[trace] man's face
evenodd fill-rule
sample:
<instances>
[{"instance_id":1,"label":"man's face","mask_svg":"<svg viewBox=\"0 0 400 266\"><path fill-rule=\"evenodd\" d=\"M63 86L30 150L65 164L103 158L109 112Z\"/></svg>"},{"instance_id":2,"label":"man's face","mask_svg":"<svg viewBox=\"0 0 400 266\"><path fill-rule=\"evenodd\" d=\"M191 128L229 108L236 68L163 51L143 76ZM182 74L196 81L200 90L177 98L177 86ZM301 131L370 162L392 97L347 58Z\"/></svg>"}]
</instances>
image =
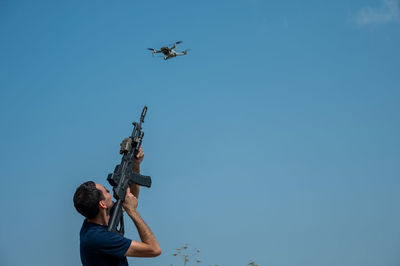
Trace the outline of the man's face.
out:
<instances>
[{"instance_id":1,"label":"man's face","mask_svg":"<svg viewBox=\"0 0 400 266\"><path fill-rule=\"evenodd\" d=\"M113 200L112 202L111 194L109 192L103 185L96 183L96 188L102 191L103 195L105 199L103 201L105 202L105 206L106 204L108 211L113 205Z\"/></svg>"}]
</instances>

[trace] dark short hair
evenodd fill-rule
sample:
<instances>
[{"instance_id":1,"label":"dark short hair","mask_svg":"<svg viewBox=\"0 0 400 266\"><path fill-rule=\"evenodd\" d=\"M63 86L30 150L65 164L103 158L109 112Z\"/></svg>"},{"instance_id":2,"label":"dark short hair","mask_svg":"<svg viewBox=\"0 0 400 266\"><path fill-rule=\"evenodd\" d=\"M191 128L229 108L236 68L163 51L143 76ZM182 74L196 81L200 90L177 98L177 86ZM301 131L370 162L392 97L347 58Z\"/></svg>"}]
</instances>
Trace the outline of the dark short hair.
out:
<instances>
[{"instance_id":1,"label":"dark short hair","mask_svg":"<svg viewBox=\"0 0 400 266\"><path fill-rule=\"evenodd\" d=\"M78 212L84 216L89 219L95 218L98 214L99 210L98 202L105 199L102 191L96 188L96 184L92 181L87 181L79 186L76 190L73 199L75 208Z\"/></svg>"}]
</instances>

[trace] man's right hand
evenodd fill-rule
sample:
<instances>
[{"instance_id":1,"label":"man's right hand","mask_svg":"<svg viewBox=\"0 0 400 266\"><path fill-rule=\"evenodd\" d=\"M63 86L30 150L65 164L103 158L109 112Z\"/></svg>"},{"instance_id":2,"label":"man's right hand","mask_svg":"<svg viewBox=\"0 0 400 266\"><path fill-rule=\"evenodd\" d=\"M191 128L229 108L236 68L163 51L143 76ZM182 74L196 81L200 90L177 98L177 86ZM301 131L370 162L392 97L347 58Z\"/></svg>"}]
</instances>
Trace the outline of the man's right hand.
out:
<instances>
[{"instance_id":1,"label":"man's right hand","mask_svg":"<svg viewBox=\"0 0 400 266\"><path fill-rule=\"evenodd\" d=\"M126 193L125 199L123 203L123 207L125 211L129 214L135 213L137 208L138 202L137 198L132 194L130 189L128 186Z\"/></svg>"}]
</instances>

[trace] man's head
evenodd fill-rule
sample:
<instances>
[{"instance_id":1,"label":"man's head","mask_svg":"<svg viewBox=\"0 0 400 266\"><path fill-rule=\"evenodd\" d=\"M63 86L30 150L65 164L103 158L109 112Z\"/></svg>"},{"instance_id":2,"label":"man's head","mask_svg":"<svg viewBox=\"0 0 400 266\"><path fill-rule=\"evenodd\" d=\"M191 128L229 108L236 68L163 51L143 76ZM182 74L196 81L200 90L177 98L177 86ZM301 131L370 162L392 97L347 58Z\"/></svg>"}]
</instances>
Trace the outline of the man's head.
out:
<instances>
[{"instance_id":1,"label":"man's head","mask_svg":"<svg viewBox=\"0 0 400 266\"><path fill-rule=\"evenodd\" d=\"M73 197L74 205L78 212L84 216L89 219L93 219L98 215L99 211L103 209L107 211L112 207L113 203L109 191L105 189L102 185L95 183L91 180L80 185L77 189Z\"/></svg>"}]
</instances>

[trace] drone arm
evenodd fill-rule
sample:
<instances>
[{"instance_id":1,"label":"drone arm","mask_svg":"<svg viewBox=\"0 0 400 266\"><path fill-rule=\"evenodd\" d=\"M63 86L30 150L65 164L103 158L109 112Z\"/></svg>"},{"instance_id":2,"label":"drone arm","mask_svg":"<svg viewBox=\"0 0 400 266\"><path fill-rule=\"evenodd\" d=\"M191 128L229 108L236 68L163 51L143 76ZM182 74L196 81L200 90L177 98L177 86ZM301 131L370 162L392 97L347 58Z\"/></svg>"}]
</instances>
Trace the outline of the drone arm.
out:
<instances>
[{"instance_id":1,"label":"drone arm","mask_svg":"<svg viewBox=\"0 0 400 266\"><path fill-rule=\"evenodd\" d=\"M186 55L187 53L187 51L183 51L185 52L178 52L177 51L176 56Z\"/></svg>"},{"instance_id":2,"label":"drone arm","mask_svg":"<svg viewBox=\"0 0 400 266\"><path fill-rule=\"evenodd\" d=\"M153 55L155 53L161 53L161 50L159 51L152 48L146 48L151 51L152 51Z\"/></svg>"},{"instance_id":3,"label":"drone arm","mask_svg":"<svg viewBox=\"0 0 400 266\"><path fill-rule=\"evenodd\" d=\"M182 43L182 41L178 41L176 42L175 42L171 48L172 49L177 49L177 45L181 43Z\"/></svg>"}]
</instances>

